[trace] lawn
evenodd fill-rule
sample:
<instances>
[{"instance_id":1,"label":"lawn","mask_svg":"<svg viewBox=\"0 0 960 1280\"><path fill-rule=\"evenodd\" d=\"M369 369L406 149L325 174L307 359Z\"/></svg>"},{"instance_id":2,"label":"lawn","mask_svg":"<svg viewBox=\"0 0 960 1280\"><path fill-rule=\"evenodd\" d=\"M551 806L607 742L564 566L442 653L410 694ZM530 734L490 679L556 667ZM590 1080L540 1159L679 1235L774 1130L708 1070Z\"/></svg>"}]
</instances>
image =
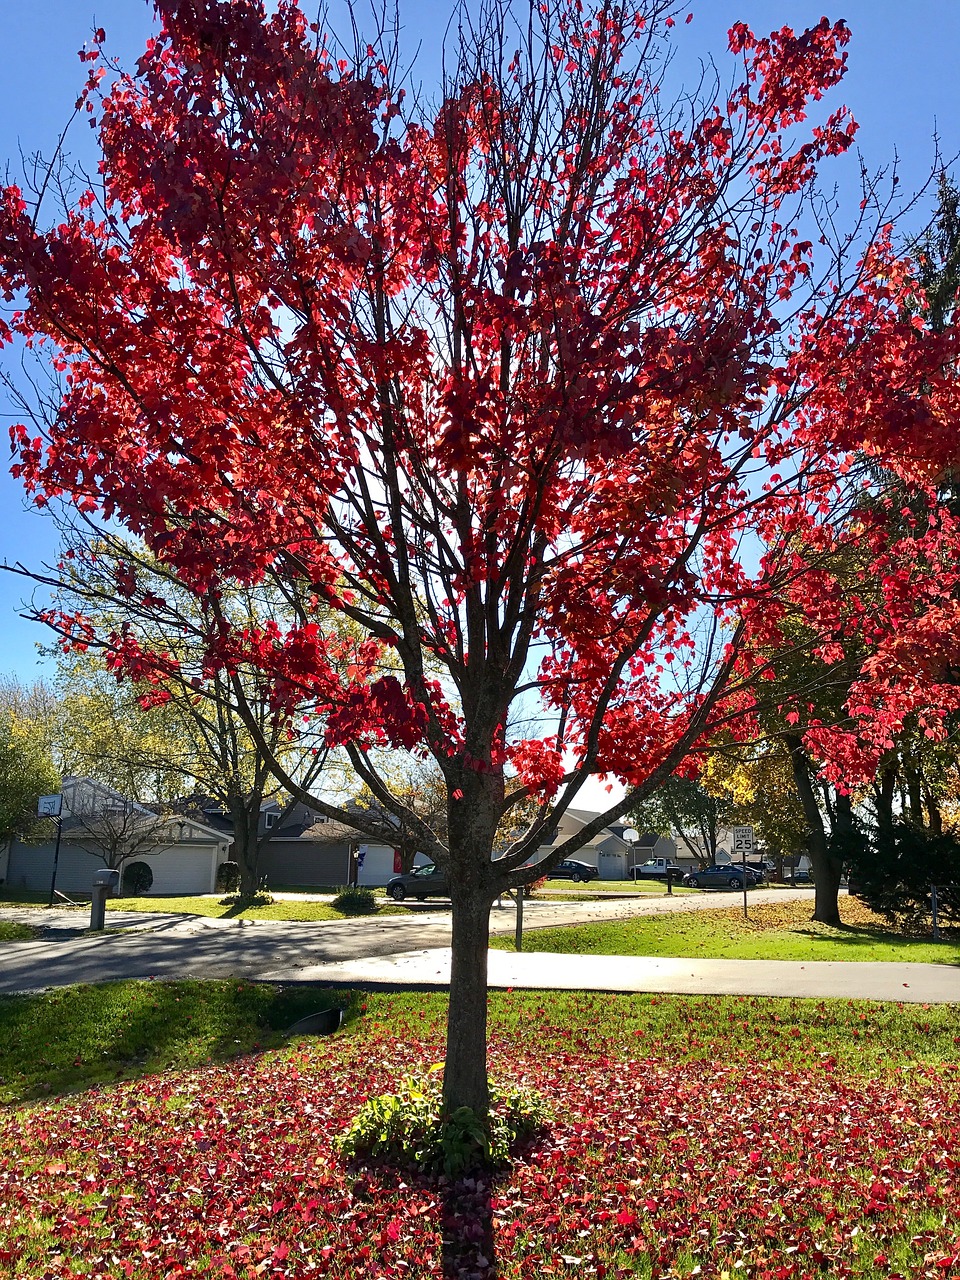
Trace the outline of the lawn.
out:
<instances>
[{"instance_id":1,"label":"lawn","mask_svg":"<svg viewBox=\"0 0 960 1280\"><path fill-rule=\"evenodd\" d=\"M796 901L749 905L749 920L744 920L741 906L592 924L532 929L524 935L524 950L562 953L743 959L905 961L960 964L960 945L955 941L937 943L892 932L883 920L853 898L845 898L840 909L847 923L840 930L811 922L812 901ZM491 947L513 949L512 939L502 937L491 939Z\"/></svg>"},{"instance_id":2,"label":"lawn","mask_svg":"<svg viewBox=\"0 0 960 1280\"><path fill-rule=\"evenodd\" d=\"M107 903L107 910L182 913L223 918L270 921L325 921L352 918L327 903L280 900L268 905L241 909L235 904L222 905L216 897L196 896L176 897L111 898ZM374 915L407 914L407 908L389 903L377 904Z\"/></svg>"},{"instance_id":3,"label":"lawn","mask_svg":"<svg viewBox=\"0 0 960 1280\"><path fill-rule=\"evenodd\" d=\"M382 1166L343 1167L330 1146L364 1097L390 1088L400 1073L428 1068L439 1057L445 1006L443 994L340 995L351 1011L345 1030L333 1038L298 1042L282 1052L241 1052L330 995L232 983L124 983L0 1001L4 1076L15 1058L29 1075L39 1045L29 1028L41 1024L56 1043L48 1048L81 1085L86 1056L99 1060L89 1070L150 1069L150 1059L121 1064L112 1047L159 1039L171 1064L204 1050L169 1030L188 1018L200 1021L217 1065L170 1071L0 1112L0 1278L42 1277L333 1277L489 1276L494 1255L506 1280L561 1275L653 1278L738 1275L756 1280L797 1280L819 1274L867 1279L956 1275L960 1123L960 1014L952 1007L921 1008L842 1002L498 992L491 999L492 1062L497 1075L536 1086L556 1113L550 1132L516 1153L511 1167L494 1178L453 1182Z\"/></svg>"},{"instance_id":4,"label":"lawn","mask_svg":"<svg viewBox=\"0 0 960 1280\"><path fill-rule=\"evenodd\" d=\"M197 895L183 897L157 896L111 898L105 903L108 911L120 911L186 914L223 918L274 921L326 921L353 918L325 903L306 901L277 901L270 905L240 909L235 904L222 905L217 897ZM0 895L0 903L46 907L46 895L9 893ZM408 908L383 901L377 905L376 915L408 914ZM76 907L77 912L89 914L89 902ZM67 905L58 903L56 908L70 910Z\"/></svg>"},{"instance_id":5,"label":"lawn","mask_svg":"<svg viewBox=\"0 0 960 1280\"><path fill-rule=\"evenodd\" d=\"M107 911L121 911L201 915L210 917L268 921L300 921L311 922L341 920L350 917L326 903L303 899L279 900L269 905L239 909L235 904L222 905L217 897L204 895L176 896L150 896L140 897L119 897L107 899ZM0 905L4 904L45 908L47 901L46 893L0 890ZM386 898L381 887L372 890L377 901L376 915L406 915L423 908L418 904L396 904ZM578 895L588 899L599 883L575 885L567 881L551 882L551 887L560 886L578 891ZM635 887L628 882L599 882L602 886L632 895ZM537 892L536 897L543 900L571 900L571 894L555 895L547 888ZM638 885L637 890L644 894L665 892L665 886L656 882ZM427 899L427 906L440 911L450 910L448 899ZM89 913L88 901L76 907L77 912ZM696 891L674 887L674 893L692 893ZM67 904L57 903L57 909L71 909ZM314 888L313 894L326 891Z\"/></svg>"},{"instance_id":6,"label":"lawn","mask_svg":"<svg viewBox=\"0 0 960 1280\"><path fill-rule=\"evenodd\" d=\"M0 921L0 942L28 940L37 936L38 931L31 926L10 921Z\"/></svg>"},{"instance_id":7,"label":"lawn","mask_svg":"<svg viewBox=\"0 0 960 1280\"><path fill-rule=\"evenodd\" d=\"M630 896L636 893L661 895L666 893L666 882L653 880L640 880L635 883L629 880L613 881L598 880L580 883L565 879L553 879L536 891L535 898L547 899L558 895L558 891L563 891L562 896L567 897L572 893L589 897L595 894L615 893ZM672 890L673 894L688 894L700 892L675 883Z\"/></svg>"}]
</instances>

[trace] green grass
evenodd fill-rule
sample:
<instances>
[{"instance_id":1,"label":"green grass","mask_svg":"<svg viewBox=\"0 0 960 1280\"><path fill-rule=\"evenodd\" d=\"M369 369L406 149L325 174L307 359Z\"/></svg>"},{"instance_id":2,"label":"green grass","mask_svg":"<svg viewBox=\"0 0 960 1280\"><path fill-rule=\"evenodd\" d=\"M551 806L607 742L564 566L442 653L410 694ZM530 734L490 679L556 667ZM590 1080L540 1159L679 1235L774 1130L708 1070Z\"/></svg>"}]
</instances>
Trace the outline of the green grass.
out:
<instances>
[{"instance_id":1,"label":"green grass","mask_svg":"<svg viewBox=\"0 0 960 1280\"><path fill-rule=\"evenodd\" d=\"M515 1046L546 1055L557 1052L600 1057L653 1057L679 1061L741 1061L745 1056L786 1069L820 1066L825 1055L835 1058L839 1069L850 1069L872 1076L887 1075L912 1065L956 1064L960 1042L960 1005L910 1006L883 1002L739 997L515 991L490 993L489 1016L491 1047ZM403 992L362 997L365 1015L351 1026L350 1034L360 1037L388 1033L401 1040L434 1040L442 1044L447 1008L447 993Z\"/></svg>"},{"instance_id":2,"label":"green grass","mask_svg":"<svg viewBox=\"0 0 960 1280\"><path fill-rule=\"evenodd\" d=\"M653 880L640 880L635 884L630 880L614 881L597 880L581 883L577 883L564 879L553 879L536 891L535 897L539 899L549 899L564 890L562 897L566 897L573 893L588 896L599 893L615 893L631 896L636 893L646 895L652 894L661 895L666 894L666 882ZM674 883L673 894L687 894L699 892Z\"/></svg>"},{"instance_id":3,"label":"green grass","mask_svg":"<svg viewBox=\"0 0 960 1280\"><path fill-rule=\"evenodd\" d=\"M0 905L46 906L49 896L48 892L34 891L22 889L15 889L8 886L0 886Z\"/></svg>"},{"instance_id":4,"label":"green grass","mask_svg":"<svg viewBox=\"0 0 960 1280\"><path fill-rule=\"evenodd\" d=\"M346 1002L339 994L302 987L285 989L230 980L169 982L131 981L62 988L36 995L0 996L0 1102L57 1094L169 1068L195 1066L282 1043L284 1029L310 1012Z\"/></svg>"},{"instance_id":5,"label":"green grass","mask_svg":"<svg viewBox=\"0 0 960 1280\"><path fill-rule=\"evenodd\" d=\"M328 904L309 901L279 901L267 906L240 909L235 905L222 905L217 897L195 896L158 896L111 898L105 903L108 911L122 911L200 915L209 917L271 921L325 921L352 918ZM29 906L46 907L46 895L5 894L0 898L0 902ZM384 902L376 911L375 915L408 914L406 907ZM89 913L89 904L82 904L77 910ZM56 904L70 910L64 904Z\"/></svg>"},{"instance_id":6,"label":"green grass","mask_svg":"<svg viewBox=\"0 0 960 1280\"><path fill-rule=\"evenodd\" d=\"M180 913L222 918L269 921L326 921L353 918L325 903L306 901L278 901L270 905L240 909L237 905L223 905L214 897L193 896L189 897L152 897L112 899L107 902L107 910ZM374 915L407 914L406 908L393 904L378 906Z\"/></svg>"},{"instance_id":7,"label":"green grass","mask_svg":"<svg viewBox=\"0 0 960 1280\"><path fill-rule=\"evenodd\" d=\"M0 921L0 942L27 940L38 936L38 930L32 926L9 921Z\"/></svg>"},{"instance_id":8,"label":"green grass","mask_svg":"<svg viewBox=\"0 0 960 1280\"><path fill-rule=\"evenodd\" d=\"M810 902L789 902L750 906L750 920L744 921L739 907L599 923L531 930L524 938L525 950L558 953L812 961L816 960L907 961L960 965L960 944L953 942L933 942L892 932L860 905L846 900L842 909L851 922L839 929L812 923ZM501 937L491 940L491 947L513 949L512 939Z\"/></svg>"},{"instance_id":9,"label":"green grass","mask_svg":"<svg viewBox=\"0 0 960 1280\"><path fill-rule=\"evenodd\" d=\"M64 988L35 995L0 996L0 1102L8 1103L80 1090L95 1084L176 1068L192 1067L282 1045L284 1029L306 1014L337 1003L348 1011L343 1035L362 1056L385 1037L442 1044L448 1002L445 992L355 993L303 986L286 987L235 981L130 981ZM557 1052L613 1058L660 1057L671 1060L739 1061L744 1055L788 1069L818 1065L830 1054L841 1068L879 1076L910 1065L955 1062L960 1044L960 1008L943 1005L922 1007L864 1002L578 993L495 992L490 995L490 1045L548 1054Z\"/></svg>"}]
</instances>

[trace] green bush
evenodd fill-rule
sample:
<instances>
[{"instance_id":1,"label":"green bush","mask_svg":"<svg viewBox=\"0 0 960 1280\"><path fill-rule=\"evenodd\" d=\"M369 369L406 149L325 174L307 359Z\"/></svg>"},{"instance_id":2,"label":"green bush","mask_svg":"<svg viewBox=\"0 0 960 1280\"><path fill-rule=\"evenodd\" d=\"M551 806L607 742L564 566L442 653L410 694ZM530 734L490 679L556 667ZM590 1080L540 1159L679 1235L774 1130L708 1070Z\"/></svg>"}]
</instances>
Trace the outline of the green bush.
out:
<instances>
[{"instance_id":1,"label":"green bush","mask_svg":"<svg viewBox=\"0 0 960 1280\"><path fill-rule=\"evenodd\" d=\"M851 883L857 895L870 907L901 928L927 930L931 912L931 885L937 885L940 923L947 925L960 925L960 842L951 834L937 835L898 821L889 830L877 833L871 845L854 851L846 860Z\"/></svg>"},{"instance_id":2,"label":"green bush","mask_svg":"<svg viewBox=\"0 0 960 1280\"><path fill-rule=\"evenodd\" d=\"M357 886L348 886L341 889L331 904L333 908L347 915L364 915L371 914L377 911L377 902L371 889Z\"/></svg>"},{"instance_id":3,"label":"green bush","mask_svg":"<svg viewBox=\"0 0 960 1280\"><path fill-rule=\"evenodd\" d=\"M233 893L238 889L240 881L240 868L237 862L228 860L219 864L216 875L216 890L223 893Z\"/></svg>"},{"instance_id":4,"label":"green bush","mask_svg":"<svg viewBox=\"0 0 960 1280\"><path fill-rule=\"evenodd\" d=\"M142 861L133 861L125 865L122 874L122 893L126 896L138 897L146 893L152 888L154 880L152 869L148 864Z\"/></svg>"},{"instance_id":5,"label":"green bush","mask_svg":"<svg viewBox=\"0 0 960 1280\"><path fill-rule=\"evenodd\" d=\"M275 900L269 892L261 889L252 894L245 895L238 893L228 894L219 900L220 905L246 908L272 905Z\"/></svg>"},{"instance_id":6,"label":"green bush","mask_svg":"<svg viewBox=\"0 0 960 1280\"><path fill-rule=\"evenodd\" d=\"M489 1125L484 1125L471 1109L463 1107L444 1117L440 1084L432 1072L426 1078L404 1077L396 1094L380 1095L365 1102L350 1127L335 1140L335 1148L344 1159L383 1159L421 1171L441 1173L454 1177L480 1166L500 1167L508 1163L510 1151L514 1143L543 1129L552 1119L543 1099L530 1089L492 1084Z\"/></svg>"}]
</instances>

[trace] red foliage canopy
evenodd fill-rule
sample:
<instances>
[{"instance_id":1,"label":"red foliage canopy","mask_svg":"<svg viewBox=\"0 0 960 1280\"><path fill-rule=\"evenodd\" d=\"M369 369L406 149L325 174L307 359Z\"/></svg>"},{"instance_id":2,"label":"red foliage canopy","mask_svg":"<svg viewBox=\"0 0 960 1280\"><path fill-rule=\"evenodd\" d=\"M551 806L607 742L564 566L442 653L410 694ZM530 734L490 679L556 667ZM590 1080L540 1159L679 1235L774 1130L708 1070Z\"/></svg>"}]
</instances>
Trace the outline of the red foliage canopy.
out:
<instances>
[{"instance_id":1,"label":"red foliage canopy","mask_svg":"<svg viewBox=\"0 0 960 1280\"><path fill-rule=\"evenodd\" d=\"M369 749L385 744L431 752L492 839L510 767L549 805L503 867L517 868L589 774L611 772L633 787L654 785L728 711L743 626L775 625L771 602L786 586L803 599L795 551L832 526L855 458L865 452L928 475L952 445L957 397L950 377L951 335L931 335L903 307L911 285L873 192L851 237L834 242L814 196L817 164L848 149L857 127L842 107L811 125L806 112L843 77L849 32L841 22L759 39L740 23L729 36L741 69L732 91L669 110L658 86L670 7L652 0L589 16L562 0L539 9L540 28L510 61L500 59L495 12L483 14L433 115L412 107L392 82L391 57L372 47L349 65L290 0L268 13L259 0L157 0L162 26L135 69L99 95L103 64L95 47L84 101L102 143L101 179L45 230L15 186L2 192L0 280L19 308L1 337L41 345L63 382L45 439L16 426L17 471L38 503L63 497L93 518L120 521L191 589L212 599L232 581L297 584L297 608L289 627L234 630L224 617L207 638L206 667L252 664L275 680L278 706L310 704L379 793ZM345 656L311 616L320 605L337 609L374 641ZM120 670L171 674L132 627L110 644ZM546 728L531 735L510 726L532 708ZM82 618L57 618L58 626L85 642Z\"/></svg>"}]
</instances>

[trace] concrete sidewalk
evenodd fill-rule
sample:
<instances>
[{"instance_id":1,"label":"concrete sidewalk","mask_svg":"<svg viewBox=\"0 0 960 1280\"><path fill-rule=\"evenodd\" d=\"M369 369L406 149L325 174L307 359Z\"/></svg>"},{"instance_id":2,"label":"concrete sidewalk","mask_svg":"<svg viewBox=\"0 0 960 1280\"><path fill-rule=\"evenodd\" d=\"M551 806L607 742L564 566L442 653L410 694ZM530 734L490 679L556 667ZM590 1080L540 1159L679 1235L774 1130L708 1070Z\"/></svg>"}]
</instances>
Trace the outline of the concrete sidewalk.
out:
<instances>
[{"instance_id":1,"label":"concrete sidewalk","mask_svg":"<svg viewBox=\"0 0 960 1280\"><path fill-rule=\"evenodd\" d=\"M55 986L129 978L228 977L278 981L401 986L446 986L449 980L450 911L427 906L403 914L318 922L260 921L140 912L109 912L107 925L132 932L87 934L88 917L81 913L31 908L2 908L0 918L45 926L39 938L0 944L0 992L35 991ZM543 989L840 997L919 1002L960 1002L960 967L910 963L745 961L572 955L493 950L489 953L491 986ZM524 908L526 929L710 910L737 905L740 894L710 892L698 895L658 896L587 902L528 901ZM813 899L813 890L752 890L749 902ZM516 907L505 903L491 912L491 932L512 936Z\"/></svg>"},{"instance_id":2,"label":"concrete sidewalk","mask_svg":"<svg viewBox=\"0 0 960 1280\"><path fill-rule=\"evenodd\" d=\"M778 961L607 956L489 950L489 987L522 989L859 999L911 1003L960 1003L960 969L950 965L880 962ZM277 982L330 983L347 986L444 987L449 985L451 949L442 947L385 956L300 967L294 972L263 972L259 978Z\"/></svg>"}]
</instances>

